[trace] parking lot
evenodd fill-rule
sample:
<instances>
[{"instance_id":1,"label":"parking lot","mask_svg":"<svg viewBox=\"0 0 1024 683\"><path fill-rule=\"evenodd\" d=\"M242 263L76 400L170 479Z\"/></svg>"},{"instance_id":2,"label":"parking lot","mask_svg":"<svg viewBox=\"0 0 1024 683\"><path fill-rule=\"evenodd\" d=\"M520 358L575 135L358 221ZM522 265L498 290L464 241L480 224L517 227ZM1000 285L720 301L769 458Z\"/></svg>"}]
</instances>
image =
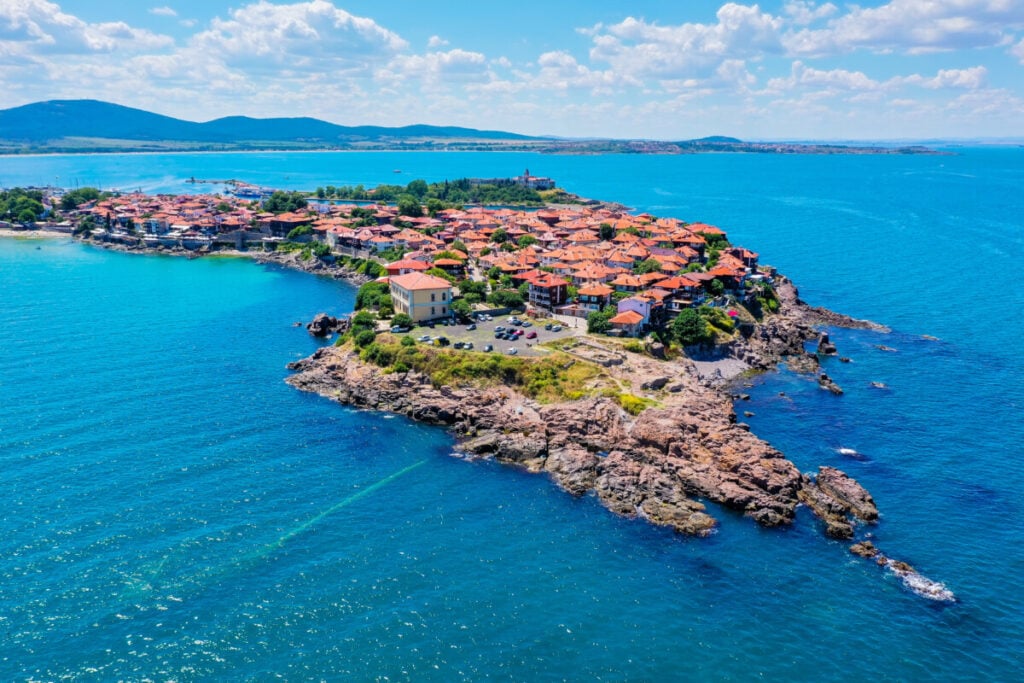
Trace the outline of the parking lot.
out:
<instances>
[{"instance_id":1,"label":"parking lot","mask_svg":"<svg viewBox=\"0 0 1024 683\"><path fill-rule=\"evenodd\" d=\"M586 329L586 321L570 319L536 318L512 315L501 315L488 320L478 320L471 324L451 324L447 325L435 324L434 329L424 326L415 327L409 334L418 340L423 336L430 336L432 340L438 337L446 337L451 344L472 342L474 351L484 351L487 345L493 346L493 352L507 354L514 348L517 355L536 356L545 353L537 349L537 344L555 339L568 337L583 333ZM505 333L521 329L515 340L500 339L494 334L499 326ZM521 325L514 324L514 320L522 321ZM551 329L545 329L549 324ZM531 333L536 334L531 339Z\"/></svg>"}]
</instances>

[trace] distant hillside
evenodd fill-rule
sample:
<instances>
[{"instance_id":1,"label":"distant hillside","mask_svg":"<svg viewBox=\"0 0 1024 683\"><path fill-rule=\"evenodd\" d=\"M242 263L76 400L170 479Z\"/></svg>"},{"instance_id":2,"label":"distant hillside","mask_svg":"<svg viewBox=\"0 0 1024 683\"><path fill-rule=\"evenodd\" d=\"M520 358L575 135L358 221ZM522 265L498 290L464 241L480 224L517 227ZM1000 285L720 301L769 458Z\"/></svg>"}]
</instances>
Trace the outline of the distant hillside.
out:
<instances>
[{"instance_id":1,"label":"distant hillside","mask_svg":"<svg viewBox=\"0 0 1024 683\"><path fill-rule=\"evenodd\" d=\"M312 118L285 118L257 119L239 116L222 118L202 123L187 121L110 103L92 100L56 100L26 105L0 111L0 139L6 146L23 145L66 146L78 139L117 141L122 146L131 141L147 142L210 143L241 145L248 143L300 143L344 146L361 141L389 140L394 141L416 138L526 141L539 139L507 132L421 125L393 128L374 126L343 126Z\"/></svg>"}]
</instances>

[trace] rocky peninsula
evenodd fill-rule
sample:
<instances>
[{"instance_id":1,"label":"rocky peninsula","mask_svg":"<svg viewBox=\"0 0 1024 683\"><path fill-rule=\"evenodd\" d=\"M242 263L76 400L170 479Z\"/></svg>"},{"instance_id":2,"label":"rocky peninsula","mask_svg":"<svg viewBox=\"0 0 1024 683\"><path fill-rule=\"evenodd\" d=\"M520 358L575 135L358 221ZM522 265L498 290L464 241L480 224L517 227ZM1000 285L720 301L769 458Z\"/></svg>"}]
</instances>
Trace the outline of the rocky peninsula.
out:
<instances>
[{"instance_id":1,"label":"rocky peninsula","mask_svg":"<svg viewBox=\"0 0 1024 683\"><path fill-rule=\"evenodd\" d=\"M793 523L796 506L806 504L823 520L826 533L834 538L853 539L856 524L876 523L879 514L869 493L844 472L824 466L815 474L803 474L782 453L754 435L736 418L728 383L702 379L690 359L660 360L645 354L626 354L621 364L606 368L614 380L634 394L650 401L652 405L633 416L611 398L600 396L543 404L509 386L435 385L428 376L415 372L391 372L361 360L354 348L331 346L289 366L296 373L286 380L298 389L315 392L351 406L387 411L448 428L458 439L458 451L473 457L489 457L548 475L573 496L593 492L607 508L618 514L636 515L686 534L705 535L717 524L702 499L741 511L761 525L771 527ZM803 351L805 342L818 336L816 325L835 324L863 327L874 326L805 305L787 280L777 289L783 306L746 338L721 351L752 368L767 370L790 358L807 365L816 365L816 357ZM587 344L601 344L593 337Z\"/></svg>"},{"instance_id":2,"label":"rocky peninsula","mask_svg":"<svg viewBox=\"0 0 1024 683\"><path fill-rule=\"evenodd\" d=\"M688 535L704 536L715 531L716 519L704 500L740 512L766 528L792 525L798 505L805 505L821 520L823 532L830 538L852 542L880 518L870 492L841 470L823 465L814 473L802 473L785 455L755 435L737 417L733 404L736 377L703 377L694 361L686 357L668 360L647 354L624 354L622 363L606 367L611 379L651 404L634 416L609 397L597 395L570 401L542 403L507 385L437 384L423 372L395 372L364 361L351 345L323 347L308 358L289 364L288 384L353 407L391 412L448 429L457 439L456 453L472 458L493 458L502 463L547 475L572 496L593 495L612 513L644 519ZM784 362L804 372L819 372L818 354L804 350L807 343L820 338L821 326L837 326L888 331L882 326L806 305L791 282L781 278L776 289L781 305L778 313L766 317L750 334L717 351L746 368L768 372ZM866 540L851 545L851 553L876 560L900 579L908 589L928 599L950 602L956 597L941 584L924 577L906 563L883 556ZM586 344L600 346L600 342L590 336Z\"/></svg>"}]
</instances>

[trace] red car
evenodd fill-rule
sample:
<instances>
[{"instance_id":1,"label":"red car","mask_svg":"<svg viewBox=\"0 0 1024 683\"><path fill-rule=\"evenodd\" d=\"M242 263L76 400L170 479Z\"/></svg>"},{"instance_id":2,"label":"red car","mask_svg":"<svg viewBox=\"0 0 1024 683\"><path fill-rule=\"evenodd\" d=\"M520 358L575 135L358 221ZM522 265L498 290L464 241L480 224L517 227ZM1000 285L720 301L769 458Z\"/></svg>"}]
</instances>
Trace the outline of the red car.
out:
<instances>
[{"instance_id":1,"label":"red car","mask_svg":"<svg viewBox=\"0 0 1024 683\"><path fill-rule=\"evenodd\" d=\"M525 335L527 339L534 339L538 336L537 335L536 331L531 331L529 332Z\"/></svg>"}]
</instances>

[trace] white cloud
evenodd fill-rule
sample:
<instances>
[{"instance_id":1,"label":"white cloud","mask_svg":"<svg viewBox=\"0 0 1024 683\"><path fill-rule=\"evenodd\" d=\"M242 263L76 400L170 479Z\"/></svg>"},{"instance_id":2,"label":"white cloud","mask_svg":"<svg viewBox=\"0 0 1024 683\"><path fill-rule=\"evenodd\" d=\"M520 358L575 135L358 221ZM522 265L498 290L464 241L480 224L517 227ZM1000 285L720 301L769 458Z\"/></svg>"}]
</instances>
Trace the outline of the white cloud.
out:
<instances>
[{"instance_id":1,"label":"white cloud","mask_svg":"<svg viewBox=\"0 0 1024 683\"><path fill-rule=\"evenodd\" d=\"M799 25L807 25L828 17L833 15L839 10L834 4L828 3L818 6L813 2L809 0L788 0L784 6L783 10L793 23Z\"/></svg>"},{"instance_id":2,"label":"white cloud","mask_svg":"<svg viewBox=\"0 0 1024 683\"><path fill-rule=\"evenodd\" d=\"M640 79L651 77L669 79L709 76L726 60L759 57L766 53L782 52L781 33L785 21L760 10L757 5L745 6L729 2L723 5L716 14L717 24L687 23L675 26L663 26L631 17L615 25L594 27L590 54L591 60L610 64L613 71L625 76Z\"/></svg>"},{"instance_id":3,"label":"white cloud","mask_svg":"<svg viewBox=\"0 0 1024 683\"><path fill-rule=\"evenodd\" d=\"M1012 47L1010 51L1011 54L1016 57L1020 60L1021 64L1024 64L1024 39L1022 39Z\"/></svg>"},{"instance_id":4,"label":"white cloud","mask_svg":"<svg viewBox=\"0 0 1024 683\"><path fill-rule=\"evenodd\" d=\"M89 23L63 12L59 5L43 0L22 0L0 3L0 51L19 55L96 53L158 49L172 45L173 38L134 28L123 22Z\"/></svg>"},{"instance_id":5,"label":"white cloud","mask_svg":"<svg viewBox=\"0 0 1024 683\"><path fill-rule=\"evenodd\" d=\"M177 12L173 8L166 6L162 6L158 7L150 8L149 13L159 16L173 17L177 17Z\"/></svg>"},{"instance_id":6,"label":"white cloud","mask_svg":"<svg viewBox=\"0 0 1024 683\"><path fill-rule=\"evenodd\" d=\"M444 39L437 35L434 35L429 38L428 43L428 48L433 49L449 45L449 41Z\"/></svg>"},{"instance_id":7,"label":"white cloud","mask_svg":"<svg viewBox=\"0 0 1024 683\"><path fill-rule=\"evenodd\" d=\"M977 66L966 69L947 69L941 70L933 77L917 81L914 77L910 77L906 82L913 82L930 89L941 89L950 88L974 90L981 88L985 85L988 72L984 66Z\"/></svg>"},{"instance_id":8,"label":"white cloud","mask_svg":"<svg viewBox=\"0 0 1024 683\"><path fill-rule=\"evenodd\" d=\"M848 13L829 22L825 29L805 29L787 34L785 44L792 55L817 55L838 54L860 49L882 52L894 50L916 53L995 46L1007 40L1006 29L1024 25L1024 2L1013 0L891 0L888 4L866 8L853 5Z\"/></svg>"},{"instance_id":9,"label":"white cloud","mask_svg":"<svg viewBox=\"0 0 1024 683\"><path fill-rule=\"evenodd\" d=\"M408 43L393 32L380 26L372 19L353 15L324 0L278 5L261 0L230 12L230 19L214 18L209 29L196 35L192 44L197 48L219 56L230 64L255 67L261 65L269 67L295 69L366 69L372 64L389 58L408 47Z\"/></svg>"},{"instance_id":10,"label":"white cloud","mask_svg":"<svg viewBox=\"0 0 1024 683\"><path fill-rule=\"evenodd\" d=\"M484 81L488 76L486 56L481 53L454 49L446 52L432 52L421 55L399 55L393 58L386 67L376 73L379 79L387 81L403 81L409 78L420 79L435 84L441 81Z\"/></svg>"}]
</instances>

